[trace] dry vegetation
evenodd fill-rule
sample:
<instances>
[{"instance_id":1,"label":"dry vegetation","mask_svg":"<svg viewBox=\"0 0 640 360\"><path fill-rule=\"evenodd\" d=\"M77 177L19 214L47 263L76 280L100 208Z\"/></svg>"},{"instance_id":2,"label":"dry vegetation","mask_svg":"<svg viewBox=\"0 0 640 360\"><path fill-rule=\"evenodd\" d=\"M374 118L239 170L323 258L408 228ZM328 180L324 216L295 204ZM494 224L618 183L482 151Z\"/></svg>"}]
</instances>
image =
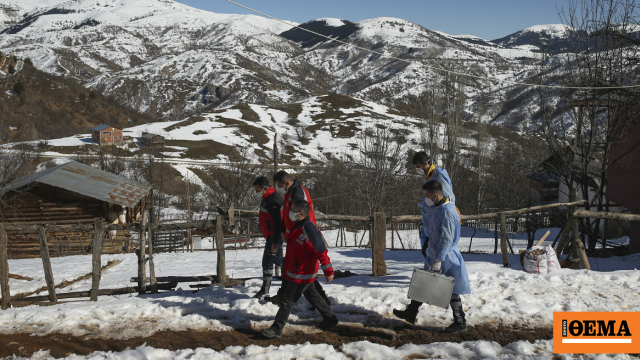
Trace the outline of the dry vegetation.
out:
<instances>
[{"instance_id":1,"label":"dry vegetation","mask_svg":"<svg viewBox=\"0 0 640 360\"><path fill-rule=\"evenodd\" d=\"M0 124L2 130L3 142L30 141L34 140L59 138L81 133L88 133L93 127L103 123L121 127L126 127L156 121L153 117L139 113L120 104L115 100L85 88L72 79L68 79L45 73L32 66L30 60L25 59L23 68L19 71L11 73L9 67L14 68L20 60L12 56L0 56L0 62L9 74L0 78Z\"/></svg>"}]
</instances>

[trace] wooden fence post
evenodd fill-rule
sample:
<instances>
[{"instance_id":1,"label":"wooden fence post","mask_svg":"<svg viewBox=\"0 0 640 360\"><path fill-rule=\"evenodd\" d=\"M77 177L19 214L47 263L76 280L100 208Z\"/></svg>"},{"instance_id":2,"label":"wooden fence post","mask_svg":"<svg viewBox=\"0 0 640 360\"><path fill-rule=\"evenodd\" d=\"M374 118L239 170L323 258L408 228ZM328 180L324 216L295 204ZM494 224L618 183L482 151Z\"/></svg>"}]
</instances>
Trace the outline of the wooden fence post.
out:
<instances>
[{"instance_id":1,"label":"wooden fence post","mask_svg":"<svg viewBox=\"0 0 640 360\"><path fill-rule=\"evenodd\" d=\"M567 223L563 231L558 244L556 251L557 256L563 255L562 254L562 252L571 238L570 236L572 229L573 221L573 217L570 215Z\"/></svg>"},{"instance_id":2,"label":"wooden fence post","mask_svg":"<svg viewBox=\"0 0 640 360\"><path fill-rule=\"evenodd\" d=\"M386 276L387 270L383 254L386 248L386 215L382 212L378 212L374 214L374 226L373 224L374 234L372 244L372 260L373 276Z\"/></svg>"},{"instance_id":3,"label":"wooden fence post","mask_svg":"<svg viewBox=\"0 0 640 360\"><path fill-rule=\"evenodd\" d=\"M158 293L158 286L155 273L155 269L153 257L153 230L151 224L149 226L149 233L148 231L149 237L148 245L149 251L149 261L150 283L150 291L154 294ZM143 215L144 219L146 216L146 211Z\"/></svg>"},{"instance_id":4,"label":"wooden fence post","mask_svg":"<svg viewBox=\"0 0 640 360\"><path fill-rule=\"evenodd\" d=\"M99 288L99 284L101 276L101 257L103 242L103 236L104 226L102 218L96 218L95 221L93 238L92 247L92 285L90 293L90 301L97 301Z\"/></svg>"},{"instance_id":5,"label":"wooden fence post","mask_svg":"<svg viewBox=\"0 0 640 360\"><path fill-rule=\"evenodd\" d=\"M188 218L188 222L192 222L192 216L190 204L190 180L187 175L186 182L187 204ZM190 252L194 251L193 237L191 228L187 231L188 235L188 245ZM151 262L151 249L150 251L150 260ZM150 262L150 267L151 267L151 263ZM151 240L150 243L151 245Z\"/></svg>"},{"instance_id":6,"label":"wooden fence post","mask_svg":"<svg viewBox=\"0 0 640 360\"><path fill-rule=\"evenodd\" d=\"M500 225L501 239L501 250L503 261L503 266L505 267L509 267L508 253L507 242L508 241L507 236L506 219L505 214L501 212L499 216Z\"/></svg>"},{"instance_id":7,"label":"wooden fence post","mask_svg":"<svg viewBox=\"0 0 640 360\"><path fill-rule=\"evenodd\" d=\"M574 251L578 256L580 260L581 265L584 269L591 270L590 266L584 245L580 239L579 234L579 219L574 216L572 225L573 229L572 235L573 239L573 243Z\"/></svg>"},{"instance_id":8,"label":"wooden fence post","mask_svg":"<svg viewBox=\"0 0 640 360\"><path fill-rule=\"evenodd\" d=\"M391 249L395 249L394 244L395 237L394 228L396 224L397 223L392 222L391 225L392 240Z\"/></svg>"},{"instance_id":9,"label":"wooden fence post","mask_svg":"<svg viewBox=\"0 0 640 360\"><path fill-rule=\"evenodd\" d=\"M499 244L498 235L498 219L495 219L494 226L495 243L494 248L494 254L497 254L498 244Z\"/></svg>"},{"instance_id":10,"label":"wooden fence post","mask_svg":"<svg viewBox=\"0 0 640 360\"><path fill-rule=\"evenodd\" d=\"M55 284L52 271L48 247L46 237L46 232L44 226L38 226L38 230L40 245L40 253L44 271L45 279L47 285L49 300L52 302L57 302L56 290L55 289Z\"/></svg>"},{"instance_id":11,"label":"wooden fence post","mask_svg":"<svg viewBox=\"0 0 640 360\"><path fill-rule=\"evenodd\" d=\"M8 245L8 239L6 233L4 229L4 224L0 224L0 291L2 298L0 303L0 307L3 311L10 307L10 291L8 277L9 270L7 249Z\"/></svg>"},{"instance_id":12,"label":"wooden fence post","mask_svg":"<svg viewBox=\"0 0 640 360\"><path fill-rule=\"evenodd\" d=\"M217 257L217 270L218 282L223 285L226 281L226 267L225 250L224 239L223 220L221 215L218 215L216 221L216 235Z\"/></svg>"},{"instance_id":13,"label":"wooden fence post","mask_svg":"<svg viewBox=\"0 0 640 360\"><path fill-rule=\"evenodd\" d=\"M590 266L584 245L579 236L579 220L576 216L572 216L572 236L573 246L574 251L579 257L582 268L589 270L591 270ZM577 188L573 188L571 196L572 201L576 201L578 194ZM577 206L571 206L570 210L571 216L577 210ZM586 222L589 223L589 221Z\"/></svg>"},{"instance_id":14,"label":"wooden fence post","mask_svg":"<svg viewBox=\"0 0 640 360\"><path fill-rule=\"evenodd\" d=\"M145 216L146 210L145 212L143 208L143 214L140 225L139 239L138 262L138 277L140 280L138 283L139 288L138 290L139 294L144 294L146 290L146 230L147 232L146 225L147 217Z\"/></svg>"}]
</instances>

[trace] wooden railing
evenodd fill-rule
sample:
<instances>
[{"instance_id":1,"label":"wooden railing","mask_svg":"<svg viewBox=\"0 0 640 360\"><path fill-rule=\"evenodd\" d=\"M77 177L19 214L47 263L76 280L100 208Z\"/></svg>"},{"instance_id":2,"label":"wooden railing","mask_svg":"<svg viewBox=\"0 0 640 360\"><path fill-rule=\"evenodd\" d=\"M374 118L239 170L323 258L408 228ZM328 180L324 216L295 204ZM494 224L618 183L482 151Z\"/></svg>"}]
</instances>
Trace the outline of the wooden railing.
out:
<instances>
[{"instance_id":1,"label":"wooden railing","mask_svg":"<svg viewBox=\"0 0 640 360\"><path fill-rule=\"evenodd\" d=\"M234 212L257 217L258 211L236 210L230 209L228 217L219 216L214 220L205 220L166 224L147 224L146 215L140 222L126 225L104 224L102 219L96 218L93 225L87 224L65 225L24 225L0 224L0 292L2 296L0 303L2 309L8 309L12 300L20 301L35 302L48 300L55 303L58 299L89 296L92 301L96 301L99 295L109 295L135 292L146 293L148 283L150 292L171 288L168 284L159 284L155 276L153 244L150 240L147 245L147 232L149 236L155 231L206 229L215 229L215 245L218 259L216 275L206 277L212 281L223 284L227 281L225 261L224 225L235 225ZM57 294L50 262L47 238L47 232L73 232L75 231L93 232L92 249L92 286L89 292ZM9 270L7 249L8 243L6 232L38 234L40 242L40 252L43 264L48 295L16 299L10 297L8 278ZM547 209L560 208L567 212L569 219L563 230L557 249L563 249L571 241L583 268L590 269L584 246L579 237L578 218L607 219L629 221L640 221L640 215L588 211L576 209L587 201L573 201L568 203L552 204L500 212L474 215L461 215L462 220L490 219L499 221L501 233L500 245L504 266L509 266L506 218ZM138 267L138 276L134 278L138 284L136 288L107 289L99 289L101 274L101 262L103 234L111 230L126 230L139 232ZM355 222L369 223L371 230L372 268L374 276L386 276L386 266L383 255L386 245L387 221L392 224L391 228L393 233L393 224L403 222L421 222L421 215L395 216L387 217L383 212L368 216L328 215L318 214L316 220L324 221ZM146 268L148 262L150 279L146 279Z\"/></svg>"}]
</instances>

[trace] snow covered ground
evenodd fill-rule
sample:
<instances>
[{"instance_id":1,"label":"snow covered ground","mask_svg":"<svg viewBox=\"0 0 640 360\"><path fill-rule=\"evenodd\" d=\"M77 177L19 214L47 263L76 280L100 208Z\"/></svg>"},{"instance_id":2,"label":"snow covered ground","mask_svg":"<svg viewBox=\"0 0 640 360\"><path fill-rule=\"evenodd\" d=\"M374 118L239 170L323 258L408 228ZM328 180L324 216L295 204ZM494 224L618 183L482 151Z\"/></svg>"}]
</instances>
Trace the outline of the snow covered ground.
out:
<instances>
[{"instance_id":1,"label":"snow covered ground","mask_svg":"<svg viewBox=\"0 0 640 360\"><path fill-rule=\"evenodd\" d=\"M30 306L0 312L0 333L29 332L35 334L59 333L110 338L124 338L149 335L161 330L224 330L246 328L258 329L269 326L278 310L276 306L251 298L261 285L260 249L227 250L227 273L234 278L254 277L246 285L230 288L210 287L193 294L187 284L180 284L176 291L144 296L125 295L100 297L98 302L76 302L46 307ZM531 275L522 271L517 255L510 255L511 268L503 268L500 254L465 254L473 294L462 296L470 325L497 324L531 327L551 327L553 311L640 311L640 255L597 260L600 271L573 270L563 269L547 275ZM508 359L538 354L542 359L551 356L551 341L521 342L502 347L495 343L483 341L454 344L408 345L395 349L365 342L346 344L340 349L319 345L293 345L276 348L249 347L245 348L231 347L219 353L209 349L183 350L175 352L144 347L120 353L95 352L86 358L116 358L218 358L222 359L315 357L342 359L348 356L357 359L404 358L414 353L430 357L461 358L494 357ZM392 309L404 307L409 301L406 296L412 269L422 263L419 251L399 250L384 252L389 275L385 277L360 276L336 279L330 285L321 280L334 305L333 309L341 321L387 328L400 324L391 314ZM201 251L192 253L158 254L155 258L156 276L215 274L216 256L214 252ZM117 258L122 262L102 273L101 289L131 286L129 279L137 274L137 258L132 254L103 256L103 263ZM9 262L10 273L33 277L33 281L10 279L11 294L35 290L45 284L40 259L22 259ZM330 256L335 268L362 274L371 274L371 250L352 248L330 248ZM56 283L76 278L90 271L91 256L52 257L52 267ZM316 331L311 326L320 321L319 314L308 310L306 300L302 299L295 307L285 332L298 331ZM423 305L418 318L418 324L437 327L446 326L450 321L450 311ZM86 290L90 288L90 280L83 280L58 292ZM46 358L46 353L35 354L33 358ZM273 294L280 283L274 280Z\"/></svg>"},{"instance_id":2,"label":"snow covered ground","mask_svg":"<svg viewBox=\"0 0 640 360\"><path fill-rule=\"evenodd\" d=\"M213 359L217 360L230 359L236 360L247 359L293 359L360 360L422 359L496 359L509 360L534 359L573 359L571 355L552 355L552 340L543 340L532 343L525 341L515 342L503 347L494 342L484 341L469 341L461 343L434 343L426 345L407 344L398 348L394 348L366 341L362 341L344 344L338 349L326 344L304 344L263 347L253 345L246 347L232 346L220 352L206 348L188 349L173 351L143 346L121 352L106 352L100 351L84 356L71 355L67 359L73 360L88 359L94 360L103 359ZM623 355L585 355L581 359L630 359L634 357ZM33 355L30 359L49 359L47 351L42 351Z\"/></svg>"}]
</instances>

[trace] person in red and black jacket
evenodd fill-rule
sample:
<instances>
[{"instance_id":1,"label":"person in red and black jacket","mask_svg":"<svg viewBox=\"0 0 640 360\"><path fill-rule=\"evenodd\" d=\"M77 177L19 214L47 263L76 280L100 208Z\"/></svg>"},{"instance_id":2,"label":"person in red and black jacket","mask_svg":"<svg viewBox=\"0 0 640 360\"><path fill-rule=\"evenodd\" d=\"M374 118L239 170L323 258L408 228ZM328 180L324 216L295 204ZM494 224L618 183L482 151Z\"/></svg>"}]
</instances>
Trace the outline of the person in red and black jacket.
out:
<instances>
[{"instance_id":1,"label":"person in red and black jacket","mask_svg":"<svg viewBox=\"0 0 640 360\"><path fill-rule=\"evenodd\" d=\"M287 171L282 170L274 175L274 182L278 191L284 192L282 230L284 233L284 241L286 242L294 226L294 221L290 220L287 215L291 208L293 201L300 199L306 201L309 205L308 218L316 226L315 213L313 206L313 201L309 192L298 179L294 179ZM320 283L317 280L313 283L317 291L330 307L331 303L326 293ZM273 298L264 298L268 301L277 303L280 300Z\"/></svg>"},{"instance_id":2,"label":"person in red and black jacket","mask_svg":"<svg viewBox=\"0 0 640 360\"><path fill-rule=\"evenodd\" d=\"M255 179L252 183L257 194L262 200L260 205L259 218L260 231L266 240L265 247L262 259L263 277L263 283L261 289L253 297L260 299L269 293L273 275L274 265L281 266L283 261L282 251L281 220L281 210L283 203L283 198L270 184L266 177L262 176Z\"/></svg>"},{"instance_id":3,"label":"person in red and black jacket","mask_svg":"<svg viewBox=\"0 0 640 360\"><path fill-rule=\"evenodd\" d=\"M309 217L310 207L304 199L299 199L292 202L288 217L294 224L289 235L283 269L283 284L280 295L280 307L276 315L274 323L269 328L261 330L261 334L266 338L272 338L281 337L283 329L294 305L302 295L318 310L323 317L323 321L317 325L321 330L337 325L339 321L328 305L317 292L313 284L316 279L319 268L318 261L322 265L322 269L328 283L334 280L334 271L323 239L316 225L312 223Z\"/></svg>"}]
</instances>

